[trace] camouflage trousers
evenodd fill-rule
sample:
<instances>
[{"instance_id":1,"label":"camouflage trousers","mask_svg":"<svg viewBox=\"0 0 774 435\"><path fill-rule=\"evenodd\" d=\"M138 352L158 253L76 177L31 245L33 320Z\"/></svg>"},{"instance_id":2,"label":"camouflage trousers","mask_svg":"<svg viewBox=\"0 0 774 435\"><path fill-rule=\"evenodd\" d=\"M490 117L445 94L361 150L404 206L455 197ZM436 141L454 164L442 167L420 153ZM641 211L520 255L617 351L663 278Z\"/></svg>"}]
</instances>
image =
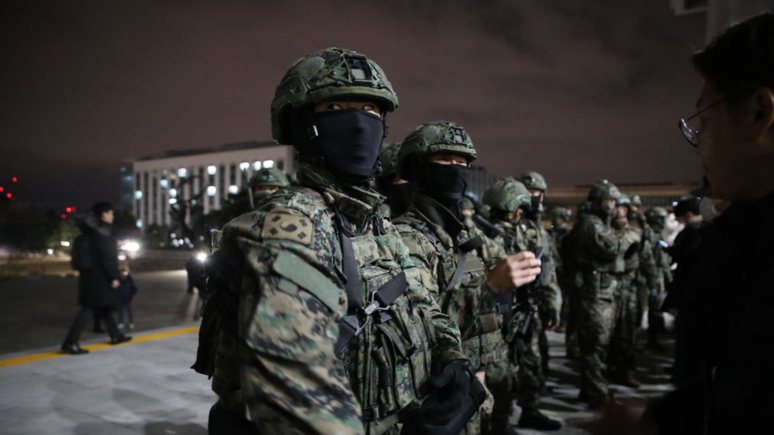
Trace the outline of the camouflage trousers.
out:
<instances>
[{"instance_id":1,"label":"camouflage trousers","mask_svg":"<svg viewBox=\"0 0 774 435\"><path fill-rule=\"evenodd\" d=\"M545 374L543 371L541 350L540 347L540 337L545 334L539 317L537 314L534 320L535 326L529 343L519 362L517 387L518 389L518 405L521 407L536 407L539 403L539 393L545 381Z\"/></svg>"},{"instance_id":2,"label":"camouflage trousers","mask_svg":"<svg viewBox=\"0 0 774 435\"><path fill-rule=\"evenodd\" d=\"M597 400L608 395L608 385L606 377L607 367L607 358L616 310L614 296L618 281L610 273L584 273L584 285L572 299L577 317L577 329L581 368L581 393L591 400Z\"/></svg>"},{"instance_id":3,"label":"camouflage trousers","mask_svg":"<svg viewBox=\"0 0 774 435\"><path fill-rule=\"evenodd\" d=\"M635 270L621 275L618 288L615 294L615 302L614 325L610 341L610 348L608 358L609 374L624 377L636 369L635 343L638 324L638 297L635 279Z\"/></svg>"},{"instance_id":4,"label":"camouflage trousers","mask_svg":"<svg viewBox=\"0 0 774 435\"><path fill-rule=\"evenodd\" d=\"M493 397L493 407L489 416L481 423L484 428L484 433L491 433L490 426L493 422L496 423L507 421L510 417L512 410L513 400L515 395L517 376L517 366L511 361L510 354L510 344L504 340L500 331L496 331L496 340L490 354L490 362L483 367L486 374L486 385L491 392Z\"/></svg>"}]
</instances>

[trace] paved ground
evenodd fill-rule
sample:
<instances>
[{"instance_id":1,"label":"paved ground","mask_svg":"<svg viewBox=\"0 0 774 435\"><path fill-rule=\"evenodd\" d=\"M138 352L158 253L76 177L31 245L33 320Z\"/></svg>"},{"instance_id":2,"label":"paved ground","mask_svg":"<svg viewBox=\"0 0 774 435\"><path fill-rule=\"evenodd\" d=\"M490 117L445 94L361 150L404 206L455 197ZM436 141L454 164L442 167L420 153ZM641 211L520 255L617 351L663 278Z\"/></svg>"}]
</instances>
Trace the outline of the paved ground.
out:
<instances>
[{"instance_id":1,"label":"paved ground","mask_svg":"<svg viewBox=\"0 0 774 435\"><path fill-rule=\"evenodd\" d=\"M181 272L154 272L135 276L141 289L137 301L137 341L115 347L104 345L106 336L84 335L82 344L92 349L92 354L80 356L58 356L50 352L57 349L76 309L74 303L73 280L49 278L36 282L7 280L0 283L0 294L6 302L0 305L0 326L5 333L0 350L0 434L38 434L42 433L88 435L106 434L127 435L131 434L162 435L184 434L197 435L206 434L207 415L214 398L207 379L189 369L195 355L197 334L181 329L195 327L196 298L184 293L185 275ZM586 430L595 417L577 399L578 363L564 358L563 335L550 333L552 358L548 383L550 392L544 398L542 408L549 414L564 421L566 426L556 435L588 434ZM665 356L641 354L639 378L646 384L639 390L613 385L616 399L641 409L648 399L658 396L670 388L663 368L671 364L671 359ZM14 358L26 357L37 354L46 359L2 367ZM537 435L538 431L518 430L523 435ZM518 418L518 407L512 417L514 424Z\"/></svg>"},{"instance_id":2,"label":"paved ground","mask_svg":"<svg viewBox=\"0 0 774 435\"><path fill-rule=\"evenodd\" d=\"M76 277L46 277L41 279L12 279L0 280L0 325L3 331L14 331L0 335L0 355L27 350L49 347L56 349L61 345L73 319L78 311L77 300L78 290ZM185 324L194 320L199 311L199 297L186 293L186 275L184 271L165 271L132 274L139 289L134 301L136 333ZM91 323L84 331L82 340L108 339L107 334L95 334Z\"/></svg>"}]
</instances>

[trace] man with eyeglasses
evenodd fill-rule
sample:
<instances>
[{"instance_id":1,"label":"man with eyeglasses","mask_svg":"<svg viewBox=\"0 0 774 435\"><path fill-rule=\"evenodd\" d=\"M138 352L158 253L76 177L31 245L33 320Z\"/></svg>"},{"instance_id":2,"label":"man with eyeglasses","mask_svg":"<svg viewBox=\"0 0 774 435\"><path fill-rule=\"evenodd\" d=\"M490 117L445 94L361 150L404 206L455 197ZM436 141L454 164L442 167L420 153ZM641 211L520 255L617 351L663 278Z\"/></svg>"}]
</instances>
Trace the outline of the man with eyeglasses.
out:
<instances>
[{"instance_id":1,"label":"man with eyeglasses","mask_svg":"<svg viewBox=\"0 0 774 435\"><path fill-rule=\"evenodd\" d=\"M704 231L699 260L687 286L677 323L677 341L674 380L677 388L650 407L637 433L680 434L771 434L774 430L774 424L767 415L774 406L774 354L771 350L774 336L769 320L774 302L774 195L774 13L766 12L734 25L713 40L707 48L693 56L693 62L704 83L697 105L698 113L679 122L684 135L697 150L705 173L709 196L734 203ZM628 433L625 429L607 426L607 433Z\"/></svg>"}]
</instances>

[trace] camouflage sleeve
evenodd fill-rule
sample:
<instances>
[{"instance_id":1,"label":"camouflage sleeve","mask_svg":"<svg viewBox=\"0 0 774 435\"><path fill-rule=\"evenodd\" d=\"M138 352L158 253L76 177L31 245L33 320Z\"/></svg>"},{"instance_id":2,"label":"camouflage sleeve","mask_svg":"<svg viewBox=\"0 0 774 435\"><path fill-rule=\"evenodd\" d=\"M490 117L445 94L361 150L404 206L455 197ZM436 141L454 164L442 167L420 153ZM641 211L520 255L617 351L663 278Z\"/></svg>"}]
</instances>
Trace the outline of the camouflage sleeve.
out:
<instances>
[{"instance_id":1,"label":"camouflage sleeve","mask_svg":"<svg viewBox=\"0 0 774 435\"><path fill-rule=\"evenodd\" d=\"M559 297L561 290L558 281L556 270L556 264L554 259L558 257L557 249L553 240L550 236L546 238L548 248L548 252L546 256L547 261L544 264L544 273L548 274L546 280L547 284L541 288L540 297L538 303L542 310L547 311L552 310L557 313L559 306Z\"/></svg>"},{"instance_id":2,"label":"camouflage sleeve","mask_svg":"<svg viewBox=\"0 0 774 435\"><path fill-rule=\"evenodd\" d=\"M435 335L436 345L433 349L433 360L437 366L443 367L447 361L467 358L462 351L460 330L455 322L447 315L442 312L438 304L438 283L429 271L428 265L432 260L418 251L415 243L419 244L430 243L425 236L421 235L424 240L417 240L405 232L401 232L401 237L404 242L403 247L408 252L412 265L404 268L409 284L408 295L413 307L430 314L430 318ZM409 243L406 243L408 237Z\"/></svg>"},{"instance_id":3,"label":"camouflage sleeve","mask_svg":"<svg viewBox=\"0 0 774 435\"><path fill-rule=\"evenodd\" d=\"M224 231L224 239L235 239L245 256L246 264L240 300L239 330L242 341L240 380L243 399L259 433L306 434L363 434L364 430L361 420L362 411L349 383L344 365L335 355L334 348L339 332L337 321L346 310L345 293L325 265L331 262L323 256L332 252L330 233L311 218L292 210L282 210L265 213L255 212L244 215L228 224Z\"/></svg>"},{"instance_id":4,"label":"camouflage sleeve","mask_svg":"<svg viewBox=\"0 0 774 435\"><path fill-rule=\"evenodd\" d=\"M610 261L615 260L620 251L620 238L616 232L609 226L605 224L599 218L594 219L585 219L577 224L581 226L579 234L580 242L592 255L606 261Z\"/></svg>"},{"instance_id":5,"label":"camouflage sleeve","mask_svg":"<svg viewBox=\"0 0 774 435\"><path fill-rule=\"evenodd\" d=\"M649 289L658 289L660 285L658 273L658 268L654 254L654 248L650 240L643 238L643 245L640 252L640 271L645 278Z\"/></svg>"}]
</instances>

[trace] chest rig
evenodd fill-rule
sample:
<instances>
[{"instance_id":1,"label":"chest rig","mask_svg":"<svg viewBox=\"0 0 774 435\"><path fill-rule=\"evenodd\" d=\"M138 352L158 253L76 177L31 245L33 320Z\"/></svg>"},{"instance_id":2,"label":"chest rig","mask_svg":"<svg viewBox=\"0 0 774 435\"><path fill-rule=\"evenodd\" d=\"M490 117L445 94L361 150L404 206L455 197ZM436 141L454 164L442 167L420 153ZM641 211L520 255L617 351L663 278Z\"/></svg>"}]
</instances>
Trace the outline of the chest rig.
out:
<instances>
[{"instance_id":1,"label":"chest rig","mask_svg":"<svg viewBox=\"0 0 774 435\"><path fill-rule=\"evenodd\" d=\"M410 296L410 280L405 269L411 264L406 250L397 231L378 212L380 198L366 191L357 198L329 189L324 194L329 213L334 222L340 241L340 251L336 253L335 266L345 285L348 302L347 315L339 322L340 334L335 350L346 366L351 385L362 406L365 424L369 434L381 434L393 427L403 415L418 408L427 393L426 383L432 370L431 352L436 342L429 309L413 306Z\"/></svg>"}]
</instances>

